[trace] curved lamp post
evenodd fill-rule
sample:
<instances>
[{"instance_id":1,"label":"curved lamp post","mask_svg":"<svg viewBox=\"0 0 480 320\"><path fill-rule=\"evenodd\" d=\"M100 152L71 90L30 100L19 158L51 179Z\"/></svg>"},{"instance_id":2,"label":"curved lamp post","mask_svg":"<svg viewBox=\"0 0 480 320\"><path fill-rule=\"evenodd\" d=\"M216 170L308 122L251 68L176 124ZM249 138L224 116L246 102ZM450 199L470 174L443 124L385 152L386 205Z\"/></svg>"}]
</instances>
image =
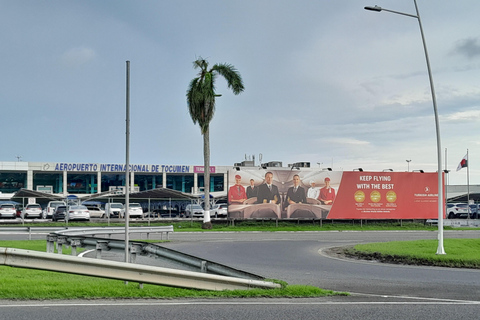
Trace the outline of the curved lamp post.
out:
<instances>
[{"instance_id":1,"label":"curved lamp post","mask_svg":"<svg viewBox=\"0 0 480 320\"><path fill-rule=\"evenodd\" d=\"M441 144L438 113L435 93L432 74L424 34L416 0L414 0L416 15L390 10L377 6L372 7L370 6L365 7L364 9L378 12L385 11L410 17L417 18L419 25L423 44L425 55L429 78L432 98L434 111L436 130L437 150L438 170L437 168L438 176L438 246L436 254L445 254L443 243L443 212L444 208L443 201L442 158L441 151Z\"/></svg>"}]
</instances>

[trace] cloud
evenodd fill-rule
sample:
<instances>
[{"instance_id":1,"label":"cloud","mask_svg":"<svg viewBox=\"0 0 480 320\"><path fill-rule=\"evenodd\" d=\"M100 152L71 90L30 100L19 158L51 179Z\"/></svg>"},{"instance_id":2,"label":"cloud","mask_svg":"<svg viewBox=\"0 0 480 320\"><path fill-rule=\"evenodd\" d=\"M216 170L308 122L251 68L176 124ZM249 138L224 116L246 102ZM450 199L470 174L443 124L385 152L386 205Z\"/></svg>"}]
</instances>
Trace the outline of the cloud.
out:
<instances>
[{"instance_id":1,"label":"cloud","mask_svg":"<svg viewBox=\"0 0 480 320\"><path fill-rule=\"evenodd\" d=\"M85 47L75 47L77 48L72 48L65 52L61 57L61 62L64 66L71 67L78 67L88 63L95 59L96 55L95 51L93 49Z\"/></svg>"},{"instance_id":2,"label":"cloud","mask_svg":"<svg viewBox=\"0 0 480 320\"><path fill-rule=\"evenodd\" d=\"M462 111L450 114L442 117L442 121L464 122L465 121L471 122L474 121L479 121L480 119L480 110L465 110L467 111Z\"/></svg>"},{"instance_id":3,"label":"cloud","mask_svg":"<svg viewBox=\"0 0 480 320\"><path fill-rule=\"evenodd\" d=\"M470 59L480 56L480 38L466 38L468 39L459 40L454 50L455 53L462 55Z\"/></svg>"},{"instance_id":4,"label":"cloud","mask_svg":"<svg viewBox=\"0 0 480 320\"><path fill-rule=\"evenodd\" d=\"M366 141L364 141L352 138L325 138L324 141L327 141L332 144L348 145L353 146L358 146L363 145L361 146L370 145L370 142Z\"/></svg>"}]
</instances>

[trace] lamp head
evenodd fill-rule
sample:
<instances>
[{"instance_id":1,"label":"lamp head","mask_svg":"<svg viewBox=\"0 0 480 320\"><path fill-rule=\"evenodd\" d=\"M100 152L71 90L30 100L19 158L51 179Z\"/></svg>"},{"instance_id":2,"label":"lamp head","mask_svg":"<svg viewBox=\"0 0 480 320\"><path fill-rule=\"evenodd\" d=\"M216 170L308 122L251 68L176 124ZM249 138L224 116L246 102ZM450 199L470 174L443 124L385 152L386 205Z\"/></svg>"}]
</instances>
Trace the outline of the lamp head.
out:
<instances>
[{"instance_id":1,"label":"lamp head","mask_svg":"<svg viewBox=\"0 0 480 320\"><path fill-rule=\"evenodd\" d=\"M367 6L363 8L366 10L379 12L382 11L382 8L376 5L374 7L370 6Z\"/></svg>"}]
</instances>

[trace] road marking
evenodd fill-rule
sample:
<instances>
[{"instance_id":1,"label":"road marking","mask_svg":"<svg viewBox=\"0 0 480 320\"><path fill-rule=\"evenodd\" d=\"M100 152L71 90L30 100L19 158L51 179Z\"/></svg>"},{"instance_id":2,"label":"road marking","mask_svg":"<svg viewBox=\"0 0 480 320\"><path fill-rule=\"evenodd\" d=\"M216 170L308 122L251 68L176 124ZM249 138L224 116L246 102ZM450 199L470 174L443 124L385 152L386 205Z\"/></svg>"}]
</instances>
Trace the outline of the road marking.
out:
<instances>
[{"instance_id":1,"label":"road marking","mask_svg":"<svg viewBox=\"0 0 480 320\"><path fill-rule=\"evenodd\" d=\"M480 305L480 301L446 300L442 300L438 299L438 301L376 301L372 302L366 301L311 301L307 302L291 301L281 300L283 301L240 301L236 300L228 301L198 301L176 302L172 301L130 302L125 302L125 300L106 302L101 303L99 302L78 303L80 302L69 303L62 302L50 303L40 302L36 304L35 303L4 305L0 305L0 308L15 308L19 307L23 308L28 307L42 307L46 308L72 306L70 307L83 306L95 307L102 306L167 306L190 305L223 305L234 306L243 305L247 306L252 305L386 305ZM399 296L388 296L391 298L403 298ZM404 297L410 299L416 299L413 297Z\"/></svg>"}]
</instances>

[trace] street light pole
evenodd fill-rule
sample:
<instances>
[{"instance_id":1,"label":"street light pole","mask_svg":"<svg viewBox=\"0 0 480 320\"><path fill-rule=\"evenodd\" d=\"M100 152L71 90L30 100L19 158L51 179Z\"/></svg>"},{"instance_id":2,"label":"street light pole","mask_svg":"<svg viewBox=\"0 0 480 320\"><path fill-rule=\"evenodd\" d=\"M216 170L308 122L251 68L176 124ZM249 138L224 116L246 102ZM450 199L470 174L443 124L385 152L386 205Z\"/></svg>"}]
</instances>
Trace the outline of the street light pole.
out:
<instances>
[{"instance_id":1,"label":"street light pole","mask_svg":"<svg viewBox=\"0 0 480 320\"><path fill-rule=\"evenodd\" d=\"M406 160L407 164L407 172L409 172L409 163L413 160Z\"/></svg>"},{"instance_id":2,"label":"street light pole","mask_svg":"<svg viewBox=\"0 0 480 320\"><path fill-rule=\"evenodd\" d=\"M377 6L372 7L370 6L365 7L366 10L375 11L377 12L384 11L416 18L419 24L423 44L426 61L430 84L435 120L436 129L437 151L438 193L438 246L436 254L446 254L444 249L443 240L443 207L444 209L443 200L443 179L441 145L439 122L439 120L436 99L433 80L425 38L418 8L416 0L414 0L416 15L390 10Z\"/></svg>"}]
</instances>

